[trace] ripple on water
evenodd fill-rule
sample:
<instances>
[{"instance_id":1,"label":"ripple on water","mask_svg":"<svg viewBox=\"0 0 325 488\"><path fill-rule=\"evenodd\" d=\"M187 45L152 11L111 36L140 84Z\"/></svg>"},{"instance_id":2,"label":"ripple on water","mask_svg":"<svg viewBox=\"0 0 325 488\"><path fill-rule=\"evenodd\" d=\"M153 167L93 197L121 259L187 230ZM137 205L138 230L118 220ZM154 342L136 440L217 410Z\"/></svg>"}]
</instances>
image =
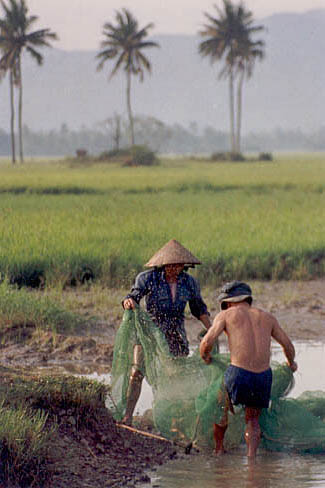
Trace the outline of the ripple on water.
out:
<instances>
[{"instance_id":1,"label":"ripple on water","mask_svg":"<svg viewBox=\"0 0 325 488\"><path fill-rule=\"evenodd\" d=\"M168 463L158 468L156 472L149 473L151 480L151 484L142 485L141 488L157 487L162 488L214 488L218 487L227 488L290 488L325 487L325 478L324 457L307 455L303 456L269 452L261 450L256 459L255 463L248 462L245 452L244 446L218 458L210 456L193 455Z\"/></svg>"},{"instance_id":2,"label":"ripple on water","mask_svg":"<svg viewBox=\"0 0 325 488\"><path fill-rule=\"evenodd\" d=\"M140 488L218 488L325 488L325 470L324 455L302 455L270 452L260 449L255 464L249 463L247 459L245 445L238 449L234 450L219 458L215 458L212 454L191 455L168 463L158 468L155 472L149 473L152 483L140 486ZM325 390L325 376L319 373L325 369L325 347L322 343L295 343L299 370L296 374L296 384L289 396L296 397L306 390ZM282 362L284 358L281 348L274 346L271 359Z\"/></svg>"}]
</instances>

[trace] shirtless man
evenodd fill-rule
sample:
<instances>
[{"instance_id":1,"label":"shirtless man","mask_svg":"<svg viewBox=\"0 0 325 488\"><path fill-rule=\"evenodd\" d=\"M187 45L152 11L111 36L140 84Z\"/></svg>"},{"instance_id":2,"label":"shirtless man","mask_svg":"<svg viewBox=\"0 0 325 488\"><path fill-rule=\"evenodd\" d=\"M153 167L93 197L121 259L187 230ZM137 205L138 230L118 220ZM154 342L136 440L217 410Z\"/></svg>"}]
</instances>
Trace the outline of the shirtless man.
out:
<instances>
[{"instance_id":1,"label":"shirtless man","mask_svg":"<svg viewBox=\"0 0 325 488\"><path fill-rule=\"evenodd\" d=\"M220 302L222 311L215 317L212 327L207 332L200 345L200 352L202 359L208 364L212 361L211 354L214 343L223 331L227 334L231 363L225 373L225 385L227 398L224 416L219 424L214 424L214 434L216 453L220 454L224 452L223 441L228 422L228 410L234 405L242 404L245 408L245 420L246 424L245 435L248 457L255 457L260 438L259 417L263 408L268 408L270 397L272 381L272 372L270 366L271 344L271 337L277 341L282 347L289 367L294 373L297 369L294 346L273 315L262 310L251 306L252 302L252 292L250 287L242 282L234 281L224 285L218 298Z\"/></svg>"}]
</instances>

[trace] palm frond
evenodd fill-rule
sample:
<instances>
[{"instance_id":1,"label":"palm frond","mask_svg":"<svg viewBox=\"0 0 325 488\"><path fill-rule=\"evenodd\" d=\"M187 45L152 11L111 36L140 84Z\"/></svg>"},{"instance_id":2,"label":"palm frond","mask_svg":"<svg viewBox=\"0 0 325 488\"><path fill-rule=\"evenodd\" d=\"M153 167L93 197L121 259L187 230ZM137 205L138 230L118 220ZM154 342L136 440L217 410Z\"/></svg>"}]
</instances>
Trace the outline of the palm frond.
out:
<instances>
[{"instance_id":1,"label":"palm frond","mask_svg":"<svg viewBox=\"0 0 325 488\"><path fill-rule=\"evenodd\" d=\"M96 59L100 59L100 62L97 67L97 71L99 71L103 69L104 65L107 60L114 59L118 53L119 52L115 49L108 49L100 52L96 55Z\"/></svg>"},{"instance_id":2,"label":"palm frond","mask_svg":"<svg viewBox=\"0 0 325 488\"><path fill-rule=\"evenodd\" d=\"M127 66L127 62L125 63L126 53L122 52L119 57L110 75L110 79L117 73L119 69L122 65L123 63L126 64Z\"/></svg>"},{"instance_id":3,"label":"palm frond","mask_svg":"<svg viewBox=\"0 0 325 488\"><path fill-rule=\"evenodd\" d=\"M154 24L153 23L149 23L143 28L139 31L134 33L134 39L142 39L142 38L147 36L148 34L148 30L153 28L154 26Z\"/></svg>"},{"instance_id":4,"label":"palm frond","mask_svg":"<svg viewBox=\"0 0 325 488\"><path fill-rule=\"evenodd\" d=\"M149 60L140 52L142 51L138 51L137 53L137 57L138 59L139 65L143 65L145 69L149 72L151 72L151 64Z\"/></svg>"},{"instance_id":5,"label":"palm frond","mask_svg":"<svg viewBox=\"0 0 325 488\"><path fill-rule=\"evenodd\" d=\"M218 15L216 18L208 13L203 14L208 21L199 33L201 37L206 39L199 44L199 53L204 57L209 57L211 63L218 61L225 60L225 65L219 75L221 78L233 75L244 70L249 78L251 74L256 59L263 60L264 52L264 42L260 40L254 41L251 36L265 29L263 25L254 25L253 13L241 3L236 7L230 0L223 0L222 8L214 5Z\"/></svg>"},{"instance_id":6,"label":"palm frond","mask_svg":"<svg viewBox=\"0 0 325 488\"><path fill-rule=\"evenodd\" d=\"M32 47L30 46L26 46L26 51L36 60L37 64L42 65L43 63L43 59L44 59L42 55Z\"/></svg>"},{"instance_id":7,"label":"palm frond","mask_svg":"<svg viewBox=\"0 0 325 488\"><path fill-rule=\"evenodd\" d=\"M144 28L139 29L137 20L129 10L125 8L116 12L115 17L116 23L107 22L104 24L102 32L104 37L100 44L102 50L96 55L96 59L100 59L100 62L96 70L101 70L106 62L117 59L111 72L110 78L116 74L119 69L123 67L126 72L140 77L141 81L143 78L144 68L150 72L151 68L150 61L140 52L144 49L154 47L159 47L159 44L153 41L147 41L143 40L148 36L148 30L153 28L153 24L149 22Z\"/></svg>"},{"instance_id":8,"label":"palm frond","mask_svg":"<svg viewBox=\"0 0 325 488\"><path fill-rule=\"evenodd\" d=\"M149 47L159 47L161 46L157 43L153 41L144 41L136 43L135 42L135 46L136 50L143 49Z\"/></svg>"}]
</instances>

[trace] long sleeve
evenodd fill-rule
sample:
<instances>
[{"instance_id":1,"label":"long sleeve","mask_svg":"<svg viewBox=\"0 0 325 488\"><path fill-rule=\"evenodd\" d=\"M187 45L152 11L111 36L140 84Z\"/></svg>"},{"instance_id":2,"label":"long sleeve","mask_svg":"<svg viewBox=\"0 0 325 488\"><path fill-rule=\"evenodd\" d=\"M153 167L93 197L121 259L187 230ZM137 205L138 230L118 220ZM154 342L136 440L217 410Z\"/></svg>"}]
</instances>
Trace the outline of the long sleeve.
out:
<instances>
[{"instance_id":1,"label":"long sleeve","mask_svg":"<svg viewBox=\"0 0 325 488\"><path fill-rule=\"evenodd\" d=\"M197 281L193 279L193 296L189 301L189 305L192 315L194 316L198 319L203 315L209 315L209 313L206 305L201 296L200 289L200 287Z\"/></svg>"},{"instance_id":2,"label":"long sleeve","mask_svg":"<svg viewBox=\"0 0 325 488\"><path fill-rule=\"evenodd\" d=\"M132 298L138 305L140 302L141 298L143 298L148 292L148 272L147 271L141 273L137 276L134 284L130 292L123 300L123 301L127 298Z\"/></svg>"}]
</instances>

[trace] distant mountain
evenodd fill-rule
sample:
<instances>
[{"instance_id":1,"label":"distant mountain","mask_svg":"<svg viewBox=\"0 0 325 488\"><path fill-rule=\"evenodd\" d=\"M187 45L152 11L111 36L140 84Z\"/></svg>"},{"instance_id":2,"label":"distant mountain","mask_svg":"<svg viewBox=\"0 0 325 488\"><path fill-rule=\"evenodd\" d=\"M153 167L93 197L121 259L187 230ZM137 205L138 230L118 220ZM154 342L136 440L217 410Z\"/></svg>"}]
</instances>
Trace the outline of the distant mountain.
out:
<instances>
[{"instance_id":1,"label":"distant mountain","mask_svg":"<svg viewBox=\"0 0 325 488\"><path fill-rule=\"evenodd\" d=\"M263 36L266 42L266 59L257 64L253 78L245 85L244 95L243 132L284 128L300 128L304 131L312 131L324 125L325 115L325 34L325 9L299 14L277 14L260 21L268 29ZM125 81L122 75L108 82L108 67L101 73L96 72L95 51L66 51L51 49L44 52L45 60L43 67L39 68L27 57L23 62L24 90L24 121L32 130L48 130L66 124L71 128L90 127L109 117L115 112L125 114ZM151 115L169 124L177 123L186 126L195 121L199 127L211 126L220 130L228 130L228 82L218 80L219 65L210 65L209 60L200 58L198 51L199 36L163 35L155 38L162 48L147 51L153 66L152 76L147 75L143 83L133 82L133 107L136 114ZM9 93L8 80L4 79L0 86L0 127L9 130Z\"/></svg>"}]
</instances>

